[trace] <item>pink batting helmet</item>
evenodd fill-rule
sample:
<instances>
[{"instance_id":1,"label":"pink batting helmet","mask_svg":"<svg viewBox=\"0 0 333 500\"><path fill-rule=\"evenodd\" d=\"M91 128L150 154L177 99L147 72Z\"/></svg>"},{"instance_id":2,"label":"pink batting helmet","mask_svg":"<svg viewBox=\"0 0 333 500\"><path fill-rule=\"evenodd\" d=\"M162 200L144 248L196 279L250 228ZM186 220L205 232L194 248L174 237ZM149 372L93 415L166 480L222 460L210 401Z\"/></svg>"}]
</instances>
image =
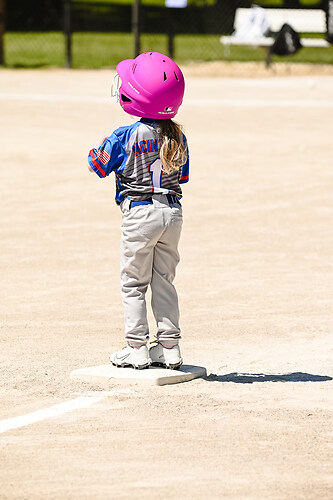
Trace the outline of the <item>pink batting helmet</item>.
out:
<instances>
[{"instance_id":1,"label":"pink batting helmet","mask_svg":"<svg viewBox=\"0 0 333 500\"><path fill-rule=\"evenodd\" d=\"M153 119L162 119L173 118L177 113L183 99L185 84L184 77L178 65L169 57L157 52L148 52L141 54L134 59L127 59L120 62L116 68L121 80L121 84L119 90L119 101L125 112L131 115Z\"/></svg>"}]
</instances>

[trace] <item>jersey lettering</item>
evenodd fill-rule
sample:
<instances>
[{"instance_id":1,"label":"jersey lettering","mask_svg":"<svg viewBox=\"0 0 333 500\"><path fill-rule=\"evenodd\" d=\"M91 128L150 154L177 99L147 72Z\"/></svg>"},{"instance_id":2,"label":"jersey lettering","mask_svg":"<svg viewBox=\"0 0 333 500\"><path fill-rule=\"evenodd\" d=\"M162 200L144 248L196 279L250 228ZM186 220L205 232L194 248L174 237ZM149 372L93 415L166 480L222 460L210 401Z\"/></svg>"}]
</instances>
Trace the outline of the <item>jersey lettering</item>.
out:
<instances>
[{"instance_id":1,"label":"jersey lettering","mask_svg":"<svg viewBox=\"0 0 333 500\"><path fill-rule=\"evenodd\" d=\"M140 148L142 152L142 153L146 153L147 151L146 141L145 140L141 140L143 141L140 141Z\"/></svg>"},{"instance_id":2,"label":"jersey lettering","mask_svg":"<svg viewBox=\"0 0 333 500\"><path fill-rule=\"evenodd\" d=\"M161 140L159 139L153 140L155 139L150 139L146 140L143 140L139 142L135 142L132 147L132 150L135 155L135 157L139 156L145 153L158 152L161 148Z\"/></svg>"},{"instance_id":3,"label":"jersey lettering","mask_svg":"<svg viewBox=\"0 0 333 500\"><path fill-rule=\"evenodd\" d=\"M148 167L148 169L150 173L152 178L153 190L154 193L158 193L165 194L169 193L169 190L162 187L162 183L163 173L161 166L162 166L160 158L157 158L151 162Z\"/></svg>"}]
</instances>

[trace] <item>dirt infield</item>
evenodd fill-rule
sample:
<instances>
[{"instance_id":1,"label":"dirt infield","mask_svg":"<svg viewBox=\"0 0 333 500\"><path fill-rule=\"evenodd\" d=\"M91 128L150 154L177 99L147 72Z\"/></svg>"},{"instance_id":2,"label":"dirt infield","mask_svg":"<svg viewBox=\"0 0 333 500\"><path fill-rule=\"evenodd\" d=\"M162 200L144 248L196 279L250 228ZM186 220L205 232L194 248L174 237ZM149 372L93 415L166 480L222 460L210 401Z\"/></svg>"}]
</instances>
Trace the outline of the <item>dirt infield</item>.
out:
<instances>
[{"instance_id":1,"label":"dirt infield","mask_svg":"<svg viewBox=\"0 0 333 500\"><path fill-rule=\"evenodd\" d=\"M0 70L1 206L0 397L0 499L176 499L331 499L333 495L332 423L333 396L333 308L333 177L332 164L333 76L327 73L302 76L250 75L245 79L195 71L188 66L186 99L177 119L183 123L190 143L191 179L184 189L184 226L177 282L181 308L182 350L186 363L206 366L208 378L166 387L133 386L121 390L115 383L106 394L97 386L70 380L70 372L79 367L107 364L109 353L123 345L123 315L119 287L120 212L114 203L114 178L102 180L87 172L86 161L89 148L117 127L133 121L108 99L113 71ZM50 418L42 411L73 400L83 405ZM12 418L22 416L22 425L5 430ZM28 415L40 410L40 420L28 425ZM90 405L84 402L95 396L97 401ZM150 316L152 338L155 328Z\"/></svg>"},{"instance_id":2,"label":"dirt infield","mask_svg":"<svg viewBox=\"0 0 333 500\"><path fill-rule=\"evenodd\" d=\"M252 62L241 63L237 62L225 62L221 61L201 62L194 61L187 64L183 69L187 76L203 76L215 78L215 77L242 78L269 78L291 76L333 76L333 65L310 64L296 63L298 64L287 62L280 63L273 62L268 68L264 63Z\"/></svg>"}]
</instances>

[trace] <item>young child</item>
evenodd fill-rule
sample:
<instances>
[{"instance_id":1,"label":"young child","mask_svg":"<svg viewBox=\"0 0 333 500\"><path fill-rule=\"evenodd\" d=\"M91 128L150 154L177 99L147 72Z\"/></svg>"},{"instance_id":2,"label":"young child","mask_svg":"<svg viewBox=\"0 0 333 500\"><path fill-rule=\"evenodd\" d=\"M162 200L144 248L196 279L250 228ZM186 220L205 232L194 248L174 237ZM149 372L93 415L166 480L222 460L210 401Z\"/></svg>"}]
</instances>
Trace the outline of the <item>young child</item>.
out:
<instances>
[{"instance_id":1,"label":"young child","mask_svg":"<svg viewBox=\"0 0 333 500\"><path fill-rule=\"evenodd\" d=\"M141 54L134 59L123 60L117 66L117 71L112 88L112 93L126 113L142 118L134 124L118 128L97 148L91 149L88 156L89 169L102 178L114 171L116 183L116 201L122 211L121 264L121 289L125 315L125 331L126 347L110 356L111 364L120 367L129 366L140 369L147 368L151 364L176 369L182 365L182 359L179 346L180 335L178 297L173 283L176 267L179 261L178 246L182 226L181 185L189 180L189 162L187 142L180 126L172 121L182 103L185 85L183 74L180 69L168 56L155 52ZM149 331L145 295L150 284L151 290L151 304L157 327L156 342L148 351Z\"/></svg>"}]
</instances>

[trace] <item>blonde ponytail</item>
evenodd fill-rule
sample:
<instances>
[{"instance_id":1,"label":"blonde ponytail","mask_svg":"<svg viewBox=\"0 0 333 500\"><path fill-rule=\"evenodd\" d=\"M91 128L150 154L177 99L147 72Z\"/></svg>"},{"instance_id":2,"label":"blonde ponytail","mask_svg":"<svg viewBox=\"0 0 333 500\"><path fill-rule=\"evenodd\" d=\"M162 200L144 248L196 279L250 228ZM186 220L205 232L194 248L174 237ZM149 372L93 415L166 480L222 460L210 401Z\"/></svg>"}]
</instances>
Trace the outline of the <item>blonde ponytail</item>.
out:
<instances>
[{"instance_id":1,"label":"blonde ponytail","mask_svg":"<svg viewBox=\"0 0 333 500\"><path fill-rule=\"evenodd\" d=\"M187 159L186 145L184 143L182 130L181 126L170 119L160 120L160 127L162 142L160 153L160 157L162 166L162 171L169 174L180 169Z\"/></svg>"}]
</instances>

